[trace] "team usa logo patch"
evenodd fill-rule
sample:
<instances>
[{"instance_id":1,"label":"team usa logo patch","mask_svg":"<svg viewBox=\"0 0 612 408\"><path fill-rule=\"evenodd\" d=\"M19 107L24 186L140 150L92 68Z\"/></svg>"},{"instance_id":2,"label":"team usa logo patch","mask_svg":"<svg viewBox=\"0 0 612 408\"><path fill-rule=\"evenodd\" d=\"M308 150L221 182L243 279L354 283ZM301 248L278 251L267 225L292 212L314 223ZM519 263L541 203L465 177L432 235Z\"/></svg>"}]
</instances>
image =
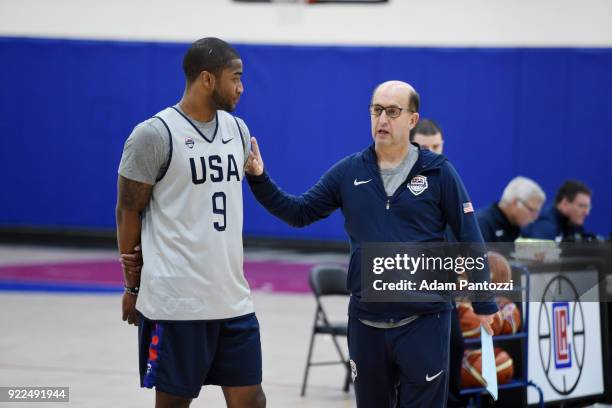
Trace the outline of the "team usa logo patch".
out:
<instances>
[{"instance_id":1,"label":"team usa logo patch","mask_svg":"<svg viewBox=\"0 0 612 408\"><path fill-rule=\"evenodd\" d=\"M418 176L413 177L409 184L408 182L407 188L416 196L417 196L424 192L428 187L427 177L420 175L416 175Z\"/></svg>"},{"instance_id":2,"label":"team usa logo patch","mask_svg":"<svg viewBox=\"0 0 612 408\"><path fill-rule=\"evenodd\" d=\"M350 360L351 376L352 382L355 382L355 380L357 376L357 369L356 364L351 358Z\"/></svg>"},{"instance_id":3,"label":"team usa logo patch","mask_svg":"<svg viewBox=\"0 0 612 408\"><path fill-rule=\"evenodd\" d=\"M186 137L185 140L185 145L191 149L193 148L194 144L194 140L190 137Z\"/></svg>"}]
</instances>

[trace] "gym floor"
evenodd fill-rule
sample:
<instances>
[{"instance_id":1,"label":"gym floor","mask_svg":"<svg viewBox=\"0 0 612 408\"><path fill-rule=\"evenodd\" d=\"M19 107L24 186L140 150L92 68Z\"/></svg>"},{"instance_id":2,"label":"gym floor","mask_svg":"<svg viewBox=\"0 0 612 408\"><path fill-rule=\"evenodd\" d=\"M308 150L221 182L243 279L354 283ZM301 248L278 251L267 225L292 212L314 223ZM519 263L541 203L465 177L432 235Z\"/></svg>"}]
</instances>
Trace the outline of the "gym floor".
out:
<instances>
[{"instance_id":1,"label":"gym floor","mask_svg":"<svg viewBox=\"0 0 612 408\"><path fill-rule=\"evenodd\" d=\"M0 245L0 386L53 386L70 388L70 403L45 403L44 407L153 407L154 391L139 387L137 347L137 328L121 321L120 301L122 286L122 277L115 250L86 249ZM342 392L345 370L341 364L311 368L306 396L299 397L316 303L308 285L308 273L314 264L347 264L346 254L302 254L288 251L258 250L245 253L245 273L253 290L253 298L261 328L263 359L263 386L267 396L268 407L341 408L354 406L353 390ZM226 407L220 387L206 386L191 407ZM338 356L329 336L317 336L313 361L337 360ZM325 307L333 321L345 321L348 298L341 297L326 300ZM4 407L25 407L24 403L0 403ZM346 357L346 341L341 337L340 344ZM603 404L596 404L591 407L611 407Z\"/></svg>"}]
</instances>

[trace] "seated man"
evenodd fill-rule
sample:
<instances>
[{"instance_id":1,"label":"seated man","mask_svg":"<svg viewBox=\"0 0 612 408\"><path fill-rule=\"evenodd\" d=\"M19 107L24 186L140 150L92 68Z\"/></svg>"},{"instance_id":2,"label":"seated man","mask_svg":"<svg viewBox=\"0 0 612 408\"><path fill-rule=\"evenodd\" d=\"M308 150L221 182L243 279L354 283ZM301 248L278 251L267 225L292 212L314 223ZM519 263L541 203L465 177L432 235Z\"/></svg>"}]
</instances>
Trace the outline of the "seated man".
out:
<instances>
[{"instance_id":1,"label":"seated man","mask_svg":"<svg viewBox=\"0 0 612 408\"><path fill-rule=\"evenodd\" d=\"M538 218L542 206L546 199L546 195L539 185L531 179L519 176L511 180L504 190L501 199L498 203L493 203L489 206L476 211L476 216L485 242L513 242L520 234L520 229L528 225Z\"/></svg>"},{"instance_id":2,"label":"seated man","mask_svg":"<svg viewBox=\"0 0 612 408\"><path fill-rule=\"evenodd\" d=\"M590 214L592 193L589 187L577 180L567 180L559 189L556 196L554 205L544 211L536 221L523 229L522 233L523 237L554 240L559 241L577 234L582 234L584 230L583 227L586 217Z\"/></svg>"}]
</instances>

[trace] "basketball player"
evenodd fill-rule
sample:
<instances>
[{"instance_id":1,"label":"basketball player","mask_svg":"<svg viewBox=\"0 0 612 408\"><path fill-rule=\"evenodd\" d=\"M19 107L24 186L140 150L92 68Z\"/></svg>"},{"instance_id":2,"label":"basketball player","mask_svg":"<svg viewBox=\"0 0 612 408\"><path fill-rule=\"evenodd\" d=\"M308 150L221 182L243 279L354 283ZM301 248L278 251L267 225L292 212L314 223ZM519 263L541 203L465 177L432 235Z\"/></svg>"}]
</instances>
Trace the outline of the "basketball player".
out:
<instances>
[{"instance_id":1,"label":"basketball player","mask_svg":"<svg viewBox=\"0 0 612 408\"><path fill-rule=\"evenodd\" d=\"M326 217L340 207L346 219L345 226L351 245L348 285L350 290L348 343L358 408L446 406L447 397L449 356L450 302L426 303L407 302L371 303L361 301L361 245L366 242L421 242L444 241L446 224L450 225L455 235L463 242L483 243L468 195L457 173L444 156L429 152L409 143L409 133L418 121L419 96L408 83L391 80L378 86L373 94L370 109L373 146L345 158L328 170L314 187L298 197L283 192L266 173L256 139L252 139L253 147L247 166L248 182L257 199L266 209L292 226L302 227ZM497 308L494 302L474 302L474 308L485 328L492 333L489 323Z\"/></svg>"},{"instance_id":2,"label":"basketball player","mask_svg":"<svg viewBox=\"0 0 612 408\"><path fill-rule=\"evenodd\" d=\"M163 110L137 126L126 141L119 169L117 215L117 233L120 252L127 254L140 244L144 263L140 273L124 273L126 285L122 302L123 320L139 325L140 370L141 386L156 389L156 407L188 407L205 384L221 385L228 407L265 407L266 401L261 385L262 370L259 326L243 272L242 219L242 184L249 134L245 123L228 113L233 111L243 91L241 79L243 68L239 54L223 40L205 37L193 43L184 56L183 68L186 79L185 91L179 103Z\"/></svg>"}]
</instances>

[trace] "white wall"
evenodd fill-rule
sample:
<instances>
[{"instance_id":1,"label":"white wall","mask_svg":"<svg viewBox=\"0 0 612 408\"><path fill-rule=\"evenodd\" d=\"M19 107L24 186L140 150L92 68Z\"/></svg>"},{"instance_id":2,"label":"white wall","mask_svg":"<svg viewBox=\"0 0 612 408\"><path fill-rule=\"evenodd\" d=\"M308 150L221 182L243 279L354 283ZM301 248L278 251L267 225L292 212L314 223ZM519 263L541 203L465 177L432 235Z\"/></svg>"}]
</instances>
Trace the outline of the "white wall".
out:
<instances>
[{"instance_id":1,"label":"white wall","mask_svg":"<svg viewBox=\"0 0 612 408\"><path fill-rule=\"evenodd\" d=\"M233 42L256 43L343 44L435 46L582 46L612 47L612 0L392 0L384 5L241 4L226 0L48 0L0 0L0 35L111 39L155 40L188 42L204 36L217 36Z\"/></svg>"}]
</instances>

